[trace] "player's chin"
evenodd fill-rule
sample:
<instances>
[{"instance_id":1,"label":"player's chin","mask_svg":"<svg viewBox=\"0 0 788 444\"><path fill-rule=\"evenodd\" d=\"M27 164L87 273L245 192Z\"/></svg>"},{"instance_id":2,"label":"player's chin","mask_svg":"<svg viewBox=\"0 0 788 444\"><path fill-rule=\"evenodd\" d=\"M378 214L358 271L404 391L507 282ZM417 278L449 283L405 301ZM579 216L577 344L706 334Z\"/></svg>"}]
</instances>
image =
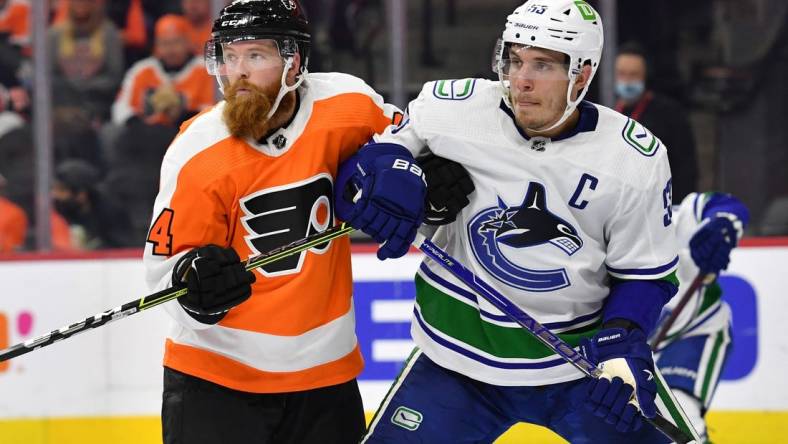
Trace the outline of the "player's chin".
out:
<instances>
[{"instance_id":1,"label":"player's chin","mask_svg":"<svg viewBox=\"0 0 788 444\"><path fill-rule=\"evenodd\" d=\"M524 129L537 129L543 126L544 120L534 113L532 111L527 113L518 113L515 115L518 126Z\"/></svg>"}]
</instances>

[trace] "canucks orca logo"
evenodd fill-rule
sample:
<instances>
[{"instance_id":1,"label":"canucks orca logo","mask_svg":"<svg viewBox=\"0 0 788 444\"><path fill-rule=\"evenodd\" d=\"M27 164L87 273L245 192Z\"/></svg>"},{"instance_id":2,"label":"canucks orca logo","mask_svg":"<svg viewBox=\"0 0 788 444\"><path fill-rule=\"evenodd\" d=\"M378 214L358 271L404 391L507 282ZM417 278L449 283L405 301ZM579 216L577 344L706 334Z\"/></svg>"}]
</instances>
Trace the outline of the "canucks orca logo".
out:
<instances>
[{"instance_id":1,"label":"canucks orca logo","mask_svg":"<svg viewBox=\"0 0 788 444\"><path fill-rule=\"evenodd\" d=\"M482 266L495 277L508 285L525 290L543 292L556 290L567 287L570 283L565 269L537 270L527 268L515 263L505 255L503 246L519 249L529 248L545 244L551 244L570 256L577 252L583 246L583 242L576 229L567 221L550 212L547 206L547 198L544 186L533 181L529 186L522 204L518 206L508 206L500 197L497 206L482 211L474 217L468 227L469 237L474 255Z\"/></svg>"}]
</instances>

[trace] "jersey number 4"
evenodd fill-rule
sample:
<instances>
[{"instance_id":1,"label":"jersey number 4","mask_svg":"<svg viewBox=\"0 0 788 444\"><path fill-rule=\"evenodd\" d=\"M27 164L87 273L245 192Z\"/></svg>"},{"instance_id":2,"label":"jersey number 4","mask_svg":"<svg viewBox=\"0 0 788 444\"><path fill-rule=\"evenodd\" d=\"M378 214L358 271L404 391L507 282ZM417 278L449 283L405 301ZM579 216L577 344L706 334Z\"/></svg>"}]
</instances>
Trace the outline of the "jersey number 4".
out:
<instances>
[{"instance_id":1,"label":"jersey number 4","mask_svg":"<svg viewBox=\"0 0 788 444\"><path fill-rule=\"evenodd\" d=\"M161 256L170 256L172 253L172 223L174 215L174 211L168 208L164 208L155 221L150 230L147 241L153 245L153 250L151 254Z\"/></svg>"}]
</instances>

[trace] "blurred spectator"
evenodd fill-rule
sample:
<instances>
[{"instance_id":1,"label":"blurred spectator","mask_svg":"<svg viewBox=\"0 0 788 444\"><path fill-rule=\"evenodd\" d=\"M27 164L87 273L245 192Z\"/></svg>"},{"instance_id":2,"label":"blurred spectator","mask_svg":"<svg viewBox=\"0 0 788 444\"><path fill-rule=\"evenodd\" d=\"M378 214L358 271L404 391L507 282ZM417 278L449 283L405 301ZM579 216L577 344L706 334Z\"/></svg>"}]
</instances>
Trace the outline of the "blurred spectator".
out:
<instances>
[{"instance_id":1,"label":"blurred spectator","mask_svg":"<svg viewBox=\"0 0 788 444\"><path fill-rule=\"evenodd\" d=\"M86 110L76 106L68 106L62 105L54 108L52 117L53 121L55 163L70 159L81 159L102 170L106 165L105 159L102 153L98 135L92 123L90 113Z\"/></svg>"},{"instance_id":2,"label":"blurred spectator","mask_svg":"<svg viewBox=\"0 0 788 444\"><path fill-rule=\"evenodd\" d=\"M22 114L29 108L30 102L29 94L20 83L18 76L24 60L24 51L29 48L29 35L28 31L29 15L29 4L18 0L0 0L0 103L0 110L9 109Z\"/></svg>"},{"instance_id":3,"label":"blurred spectator","mask_svg":"<svg viewBox=\"0 0 788 444\"><path fill-rule=\"evenodd\" d=\"M687 115L681 105L673 99L648 89L646 84L648 67L646 57L641 47L633 42L620 46L615 68L617 104L616 110L641 123L662 141L667 147L672 175L673 201L680 202L688 194L697 188L698 174L697 154L693 132Z\"/></svg>"},{"instance_id":4,"label":"blurred spectator","mask_svg":"<svg viewBox=\"0 0 788 444\"><path fill-rule=\"evenodd\" d=\"M107 5L107 16L121 31L125 52L126 66L146 56L149 50L145 11L141 0L112 0Z\"/></svg>"},{"instance_id":5,"label":"blurred spectator","mask_svg":"<svg viewBox=\"0 0 788 444\"><path fill-rule=\"evenodd\" d=\"M5 176L0 181L3 189L1 193L3 198L21 210L21 214L26 215L28 228L36 223L33 203L35 186L34 181L32 147L32 134L30 126L20 119L19 123L10 128L4 125L0 133L0 176ZM52 245L55 250L69 250L73 249L71 242L68 223L53 210L50 217L51 221ZM0 205L0 220L10 217L17 221L12 224L18 227L19 211L16 216L9 215L5 210L12 207L5 205ZM30 230L26 230L31 238ZM2 113L7 115L12 113Z\"/></svg>"},{"instance_id":6,"label":"blurred spectator","mask_svg":"<svg viewBox=\"0 0 788 444\"><path fill-rule=\"evenodd\" d=\"M204 46L211 36L211 31L213 23L211 11L211 0L181 0L181 4L183 15L189 22L192 28L189 33L195 55L203 56Z\"/></svg>"},{"instance_id":7,"label":"blurred spectator","mask_svg":"<svg viewBox=\"0 0 788 444\"><path fill-rule=\"evenodd\" d=\"M71 238L71 231L68 222L58 213L53 209L50 214L51 233L51 239L52 249L56 251L70 251L77 250L74 245Z\"/></svg>"},{"instance_id":8,"label":"blurred spectator","mask_svg":"<svg viewBox=\"0 0 788 444\"><path fill-rule=\"evenodd\" d=\"M29 216L33 216L34 183L33 162L33 138L31 126L22 120L15 113L5 112L0 115L0 121L4 121L0 126L0 166L0 173L8 180L5 189L5 196L12 201L21 206Z\"/></svg>"},{"instance_id":9,"label":"blurred spectator","mask_svg":"<svg viewBox=\"0 0 788 444\"><path fill-rule=\"evenodd\" d=\"M54 209L68 222L71 236L71 241L75 248L90 250L104 248L116 248L130 246L131 239L129 217L124 208L113 198L98 187L99 173L93 166L81 160L67 160L56 167L52 193Z\"/></svg>"},{"instance_id":10,"label":"blurred spectator","mask_svg":"<svg viewBox=\"0 0 788 444\"><path fill-rule=\"evenodd\" d=\"M10 43L22 49L29 54L30 44L30 8L29 1L25 0L0 0L0 35L3 39L7 39Z\"/></svg>"},{"instance_id":11,"label":"blurred spectator","mask_svg":"<svg viewBox=\"0 0 788 444\"><path fill-rule=\"evenodd\" d=\"M205 69L202 60L194 56L189 35L191 26L185 18L175 15L165 15L156 23L154 56L139 61L129 70L124 79L122 88L112 108L112 122L121 126L131 117L136 115L149 124L177 125L187 118L214 103L214 85L211 77Z\"/></svg>"},{"instance_id":12,"label":"blurred spectator","mask_svg":"<svg viewBox=\"0 0 788 444\"><path fill-rule=\"evenodd\" d=\"M7 253L15 251L19 249L24 245L27 229L27 217L24 211L20 207L4 197L4 191L7 181L1 174L0 176L0 253Z\"/></svg>"},{"instance_id":13,"label":"blurred spectator","mask_svg":"<svg viewBox=\"0 0 788 444\"><path fill-rule=\"evenodd\" d=\"M159 188L159 176L162 159L169 145L178 132L178 127L161 125L149 125L139 119L130 119L120 132L114 145L115 154L105 181L106 188L110 193L121 201L131 217L132 233L132 243L136 246L144 246L151 220L151 210Z\"/></svg>"},{"instance_id":14,"label":"blurred spectator","mask_svg":"<svg viewBox=\"0 0 788 444\"><path fill-rule=\"evenodd\" d=\"M10 107L15 108L13 105L13 100L10 93L0 84L0 139L10 132L21 127L25 124L24 120L18 113L8 109Z\"/></svg>"},{"instance_id":15,"label":"blurred spectator","mask_svg":"<svg viewBox=\"0 0 788 444\"><path fill-rule=\"evenodd\" d=\"M29 110L30 104L30 97L25 88L21 86L13 86L7 89L6 85L0 83L0 112L8 110L14 111L14 113L21 114Z\"/></svg>"},{"instance_id":16,"label":"blurred spectator","mask_svg":"<svg viewBox=\"0 0 788 444\"><path fill-rule=\"evenodd\" d=\"M123 75L124 68L122 39L118 29L106 18L104 0L69 0L66 19L50 28L49 43L52 51L53 85L54 100L56 104L73 104L86 107L94 117L105 121L109 116L110 108Z\"/></svg>"}]
</instances>

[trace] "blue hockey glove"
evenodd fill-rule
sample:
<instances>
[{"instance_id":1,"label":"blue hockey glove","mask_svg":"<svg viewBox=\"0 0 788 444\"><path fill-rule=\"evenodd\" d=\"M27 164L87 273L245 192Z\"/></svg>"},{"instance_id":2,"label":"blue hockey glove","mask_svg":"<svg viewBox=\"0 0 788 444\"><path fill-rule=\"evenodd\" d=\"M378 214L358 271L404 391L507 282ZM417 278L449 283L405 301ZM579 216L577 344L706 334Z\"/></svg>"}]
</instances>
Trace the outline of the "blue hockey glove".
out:
<instances>
[{"instance_id":1,"label":"blue hockey glove","mask_svg":"<svg viewBox=\"0 0 788 444\"><path fill-rule=\"evenodd\" d=\"M646 337L640 329L608 328L599 331L591 340L585 339L582 344L583 351L588 359L599 366L612 379L602 378L589 381L585 407L623 433L638 430L642 425L642 418L638 411L637 404L645 417L652 418L657 414L655 400L657 388L654 378L654 364L651 350L646 341ZM637 405L630 402L634 391Z\"/></svg>"},{"instance_id":2,"label":"blue hockey glove","mask_svg":"<svg viewBox=\"0 0 788 444\"><path fill-rule=\"evenodd\" d=\"M440 157L428 151L427 153L418 157L417 161L425 173L427 184L427 193L425 215L425 223L431 225L443 225L453 222L461 210L470 203L468 197L475 189L474 185L468 172L461 164L445 158Z\"/></svg>"},{"instance_id":3,"label":"blue hockey glove","mask_svg":"<svg viewBox=\"0 0 788 444\"><path fill-rule=\"evenodd\" d=\"M426 183L422 169L417 165L409 151L400 145L392 144L369 144L341 164L337 176L336 193L336 205L337 217L372 237L375 241L382 244L377 253L377 257L382 260L404 256L424 218L424 203L426 191Z\"/></svg>"},{"instance_id":4,"label":"blue hockey glove","mask_svg":"<svg viewBox=\"0 0 788 444\"><path fill-rule=\"evenodd\" d=\"M698 229L689 242L691 257L700 270L701 274L719 274L720 270L727 269L730 259L730 253L737 243L737 232L732 221L726 217L714 217L707 223Z\"/></svg>"}]
</instances>

